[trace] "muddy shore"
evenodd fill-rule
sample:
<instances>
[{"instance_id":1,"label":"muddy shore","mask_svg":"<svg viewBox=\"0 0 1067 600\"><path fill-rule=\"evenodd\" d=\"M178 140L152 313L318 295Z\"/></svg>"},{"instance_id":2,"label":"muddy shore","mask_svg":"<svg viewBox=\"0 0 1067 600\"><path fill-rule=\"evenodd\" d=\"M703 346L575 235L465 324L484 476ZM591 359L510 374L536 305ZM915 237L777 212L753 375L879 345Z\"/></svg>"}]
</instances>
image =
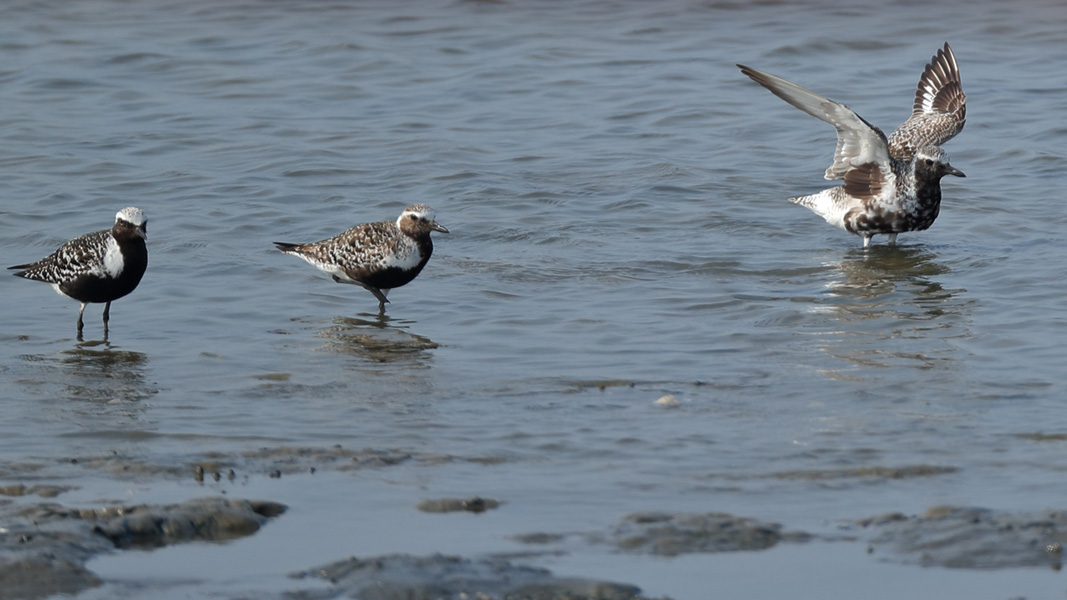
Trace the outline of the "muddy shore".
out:
<instances>
[{"instance_id":1,"label":"muddy shore","mask_svg":"<svg viewBox=\"0 0 1067 600\"><path fill-rule=\"evenodd\" d=\"M523 556L565 555L577 545L608 546L612 551L663 558L698 553L758 552L780 544L847 543L879 560L961 569L979 569L1044 566L1058 570L1067 536L1067 511L1008 512L972 507L938 506L916 516L897 513L837 521L832 532L799 532L782 523L720 512L682 513L655 510L621 515L611 530L515 532L510 538L531 552L475 556L395 554L338 558L334 562L317 566L295 565L287 575L294 584L292 590L278 590L279 598L333 599L343 597L382 600L449 598L615 600L647 598L642 590L627 582L556 576L550 570L523 564ZM286 516L287 506L268 499L243 499L218 494L171 503L130 505L117 501L85 506L63 503L63 495L77 488L64 483L47 481L48 465L6 465L0 491L0 598L42 598L57 594L76 594L104 582L85 565L92 557L126 551L193 543L217 543L252 535ZM464 461L478 464L497 463L492 459L418 454L398 450L291 447L262 448L237 454L208 453L195 462L178 467L153 465L116 456L78 458L65 466L103 473L112 478L164 481L186 478L197 482L259 478L305 477L312 481L316 473L384 469L410 462L432 465ZM478 514L509 509L508 498L486 498L474 494L464 498L426 498L410 509L447 518L452 513ZM854 473L776 475L780 477L881 477L934 476L939 469L907 468ZM329 581L328 589L300 590L301 580Z\"/></svg>"}]
</instances>

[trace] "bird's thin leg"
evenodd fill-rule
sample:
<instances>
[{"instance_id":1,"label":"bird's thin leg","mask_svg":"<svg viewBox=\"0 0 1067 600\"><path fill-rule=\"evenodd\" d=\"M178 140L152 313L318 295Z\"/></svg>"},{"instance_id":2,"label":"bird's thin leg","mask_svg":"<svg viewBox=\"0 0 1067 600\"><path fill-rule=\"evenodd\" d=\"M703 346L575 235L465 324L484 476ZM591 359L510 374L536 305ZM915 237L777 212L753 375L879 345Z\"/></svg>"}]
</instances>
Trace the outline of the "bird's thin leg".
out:
<instances>
[{"instance_id":1,"label":"bird's thin leg","mask_svg":"<svg viewBox=\"0 0 1067 600\"><path fill-rule=\"evenodd\" d=\"M895 247L896 243L897 233L889 233L888 236L888 244Z\"/></svg>"},{"instance_id":2,"label":"bird's thin leg","mask_svg":"<svg viewBox=\"0 0 1067 600\"><path fill-rule=\"evenodd\" d=\"M104 334L106 340L109 330L108 325L110 316L109 314L111 301L110 301L105 304L105 307L103 312Z\"/></svg>"},{"instance_id":3,"label":"bird's thin leg","mask_svg":"<svg viewBox=\"0 0 1067 600\"><path fill-rule=\"evenodd\" d=\"M77 331L79 335L82 333L84 327L83 318L83 314L87 304L83 302L80 307L77 320Z\"/></svg>"},{"instance_id":4,"label":"bird's thin leg","mask_svg":"<svg viewBox=\"0 0 1067 600\"><path fill-rule=\"evenodd\" d=\"M384 312L385 304L389 302L386 297L386 295L381 289L371 286L363 286L374 295L379 302L379 310Z\"/></svg>"},{"instance_id":5,"label":"bird's thin leg","mask_svg":"<svg viewBox=\"0 0 1067 600\"><path fill-rule=\"evenodd\" d=\"M863 237L863 248L867 249L870 245L871 240L872 236L868 234L864 234Z\"/></svg>"}]
</instances>

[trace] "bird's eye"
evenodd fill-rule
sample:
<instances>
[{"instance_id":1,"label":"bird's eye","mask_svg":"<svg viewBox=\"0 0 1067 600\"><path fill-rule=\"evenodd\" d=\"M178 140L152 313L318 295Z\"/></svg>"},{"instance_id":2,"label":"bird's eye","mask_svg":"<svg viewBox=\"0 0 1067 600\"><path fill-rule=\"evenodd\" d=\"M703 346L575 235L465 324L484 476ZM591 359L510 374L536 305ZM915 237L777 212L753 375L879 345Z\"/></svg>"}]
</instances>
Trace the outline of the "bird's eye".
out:
<instances>
[{"instance_id":1,"label":"bird's eye","mask_svg":"<svg viewBox=\"0 0 1067 600\"><path fill-rule=\"evenodd\" d=\"M411 214L410 217L411 220L418 220L418 216L414 214Z\"/></svg>"},{"instance_id":2,"label":"bird's eye","mask_svg":"<svg viewBox=\"0 0 1067 600\"><path fill-rule=\"evenodd\" d=\"M935 163L934 162L932 159L925 159L925 161L926 165L931 166Z\"/></svg>"}]
</instances>

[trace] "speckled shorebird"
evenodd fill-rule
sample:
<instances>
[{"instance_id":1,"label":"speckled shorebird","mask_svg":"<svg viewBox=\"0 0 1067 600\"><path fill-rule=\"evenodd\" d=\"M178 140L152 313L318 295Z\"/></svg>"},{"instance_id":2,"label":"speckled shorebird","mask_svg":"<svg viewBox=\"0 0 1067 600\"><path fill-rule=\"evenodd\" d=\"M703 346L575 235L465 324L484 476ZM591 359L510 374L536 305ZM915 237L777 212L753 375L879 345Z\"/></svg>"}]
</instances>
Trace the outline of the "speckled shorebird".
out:
<instances>
[{"instance_id":1,"label":"speckled shorebird","mask_svg":"<svg viewBox=\"0 0 1067 600\"><path fill-rule=\"evenodd\" d=\"M951 166L947 154L939 147L960 132L965 125L966 97L962 90L958 65L947 42L928 63L917 87L911 117L887 138L883 132L847 107L780 78L739 64L743 73L795 107L836 127L838 138L833 164L824 172L826 180L843 179L845 184L812 195L790 198L791 202L807 207L830 223L862 237L865 249L875 234L887 234L889 244L895 244L898 233L924 230L930 227L939 214L941 199L940 180L946 175L965 177L964 173Z\"/></svg>"},{"instance_id":2,"label":"speckled shorebird","mask_svg":"<svg viewBox=\"0 0 1067 600\"><path fill-rule=\"evenodd\" d=\"M330 276L335 282L359 285L371 292L379 300L379 310L384 310L389 290L409 283L421 272L434 251L430 235L432 231L448 233L447 229L433 220L431 208L424 204L416 204L406 208L396 220L358 225L336 236L318 242L302 244L274 242L280 251L302 258Z\"/></svg>"},{"instance_id":3,"label":"speckled shorebird","mask_svg":"<svg viewBox=\"0 0 1067 600\"><path fill-rule=\"evenodd\" d=\"M108 334L110 303L132 292L138 285L147 267L148 255L146 244L147 219L139 208L129 207L117 212L113 228L84 235L64 244L49 256L33 263L14 266L9 269L20 269L14 275L28 279L49 283L58 293L81 303L77 321L77 330L80 337L83 328L83 313L88 303L106 303L103 313L104 335Z\"/></svg>"}]
</instances>

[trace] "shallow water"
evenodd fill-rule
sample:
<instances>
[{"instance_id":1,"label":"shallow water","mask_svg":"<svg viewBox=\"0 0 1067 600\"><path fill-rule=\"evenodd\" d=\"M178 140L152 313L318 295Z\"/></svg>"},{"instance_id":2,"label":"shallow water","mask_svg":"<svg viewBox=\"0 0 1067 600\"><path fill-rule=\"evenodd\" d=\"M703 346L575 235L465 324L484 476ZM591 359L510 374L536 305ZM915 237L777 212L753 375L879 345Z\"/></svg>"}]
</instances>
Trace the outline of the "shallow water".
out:
<instances>
[{"instance_id":1,"label":"shallow water","mask_svg":"<svg viewBox=\"0 0 1067 600\"><path fill-rule=\"evenodd\" d=\"M10 3L0 7L0 167L0 252L8 265L40 258L73 236L109 226L116 210L134 204L149 215L150 267L137 292L113 305L110 340L101 342L100 306L86 309L86 342L73 339L77 305L39 284L1 277L0 364L0 477L57 480L76 487L62 502L161 501L221 492L286 502L292 511L253 537L223 546L198 545L105 557L89 565L107 581L85 598L227 596L307 587L284 574L350 555L517 552L516 533L601 529L638 510L728 511L815 533L833 533L837 521L946 503L1021 510L1064 507L1064 442L1031 435L1065 433L1066 257L1061 191L1067 159L1067 7L1062 3L854 6L836 3L542 2L303 3L100 2ZM932 228L871 249L784 198L819 190L833 150L834 130L785 104L738 73L735 61L770 71L845 103L887 131L906 119L922 66L946 39L958 56L968 103L968 126L946 149L967 178L945 180L942 214ZM1065 587L1055 574L1017 568L986 573L904 566L866 555L863 545L814 542L757 553L650 559L572 544L560 555L530 559L558 573L605 577L638 585L649 595L704 599L713 580L726 596L865 597L1052 597ZM390 219L416 201L430 204L451 234L435 236L436 254L415 283L393 291L384 318L369 292L334 283L270 243L321 239L359 222ZM116 455L182 473L207 453L238 453L265 447L331 447L336 444L448 457L368 473L267 478L263 472L233 489L151 474L132 478L84 466L84 458ZM423 498L475 495L501 499L502 509L480 516L421 515L413 507ZM899 479L797 476L804 473L917 465L949 467L947 474ZM673 410L653 403L666 393L680 400Z\"/></svg>"}]
</instances>

